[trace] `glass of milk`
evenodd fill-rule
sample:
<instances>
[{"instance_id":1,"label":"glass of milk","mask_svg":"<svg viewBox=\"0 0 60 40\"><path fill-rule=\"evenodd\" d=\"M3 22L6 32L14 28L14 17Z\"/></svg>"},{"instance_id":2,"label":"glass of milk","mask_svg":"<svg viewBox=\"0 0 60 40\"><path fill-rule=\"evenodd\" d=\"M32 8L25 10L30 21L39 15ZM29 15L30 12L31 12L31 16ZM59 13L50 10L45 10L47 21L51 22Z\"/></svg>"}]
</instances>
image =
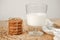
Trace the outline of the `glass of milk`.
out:
<instances>
[{"instance_id":1,"label":"glass of milk","mask_svg":"<svg viewBox=\"0 0 60 40\"><path fill-rule=\"evenodd\" d=\"M26 7L27 21L27 24L29 28L30 26L36 28L34 30L29 32L29 34L36 34L34 35L38 34L39 35L43 34L43 32L37 31L38 26L39 27L42 27L46 25L47 13L46 15L47 11L47 5L46 4L38 3L30 3L32 4L27 4Z\"/></svg>"}]
</instances>

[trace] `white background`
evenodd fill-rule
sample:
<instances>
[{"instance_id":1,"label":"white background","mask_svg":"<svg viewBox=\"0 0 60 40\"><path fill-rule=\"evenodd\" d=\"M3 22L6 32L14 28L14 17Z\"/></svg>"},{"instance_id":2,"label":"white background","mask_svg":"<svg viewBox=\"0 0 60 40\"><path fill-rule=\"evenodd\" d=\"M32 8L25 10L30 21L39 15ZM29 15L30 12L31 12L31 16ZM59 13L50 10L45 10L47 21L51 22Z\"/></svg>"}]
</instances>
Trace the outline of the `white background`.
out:
<instances>
[{"instance_id":1,"label":"white background","mask_svg":"<svg viewBox=\"0 0 60 40\"><path fill-rule=\"evenodd\" d=\"M26 19L26 10L25 5L30 2L36 2L36 0L0 0L0 20L5 20L9 18L10 17L20 17L24 19L25 17ZM47 0L48 8L48 13L47 13L49 18L60 18L60 0ZM38 1L39 0L37 0L37 1Z\"/></svg>"}]
</instances>

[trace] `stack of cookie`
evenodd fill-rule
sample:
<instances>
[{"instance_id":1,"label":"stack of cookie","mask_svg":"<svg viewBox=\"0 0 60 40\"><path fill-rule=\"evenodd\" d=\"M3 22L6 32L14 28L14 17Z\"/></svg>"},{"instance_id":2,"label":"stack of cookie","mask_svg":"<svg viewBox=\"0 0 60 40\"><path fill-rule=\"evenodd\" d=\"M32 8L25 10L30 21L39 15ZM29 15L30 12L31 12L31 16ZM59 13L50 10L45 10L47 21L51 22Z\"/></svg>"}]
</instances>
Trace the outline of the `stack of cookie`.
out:
<instances>
[{"instance_id":1,"label":"stack of cookie","mask_svg":"<svg viewBox=\"0 0 60 40\"><path fill-rule=\"evenodd\" d=\"M13 18L9 19L9 34L13 35L17 35L22 34L22 21L23 23L22 19L18 18Z\"/></svg>"}]
</instances>

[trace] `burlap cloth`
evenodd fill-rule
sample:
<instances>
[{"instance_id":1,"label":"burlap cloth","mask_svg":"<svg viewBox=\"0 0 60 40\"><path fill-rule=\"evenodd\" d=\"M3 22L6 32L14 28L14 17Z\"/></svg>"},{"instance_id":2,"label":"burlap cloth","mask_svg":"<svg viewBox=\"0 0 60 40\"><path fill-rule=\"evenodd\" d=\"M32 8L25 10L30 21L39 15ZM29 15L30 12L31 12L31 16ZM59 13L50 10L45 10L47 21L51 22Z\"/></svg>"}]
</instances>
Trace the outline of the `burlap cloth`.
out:
<instances>
[{"instance_id":1,"label":"burlap cloth","mask_svg":"<svg viewBox=\"0 0 60 40\"><path fill-rule=\"evenodd\" d=\"M23 32L24 30L23 34L19 35L10 35L7 33L8 31L7 32L8 28L6 31L6 28L0 27L0 40L53 40L53 35L50 35L45 33L41 36L31 36L28 34L28 30L29 31L27 26L25 25L23 25ZM6 24L6 23L5 22L5 24ZM39 28L39 30L40 30L40 29Z\"/></svg>"}]
</instances>

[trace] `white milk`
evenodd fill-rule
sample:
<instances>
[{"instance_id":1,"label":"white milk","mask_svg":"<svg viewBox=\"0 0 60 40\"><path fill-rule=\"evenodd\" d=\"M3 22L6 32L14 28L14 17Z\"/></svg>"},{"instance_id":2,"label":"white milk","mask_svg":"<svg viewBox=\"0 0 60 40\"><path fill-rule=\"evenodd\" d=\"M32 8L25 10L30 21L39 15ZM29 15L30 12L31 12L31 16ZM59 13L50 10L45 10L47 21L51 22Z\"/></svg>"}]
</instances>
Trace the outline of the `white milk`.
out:
<instances>
[{"instance_id":1,"label":"white milk","mask_svg":"<svg viewBox=\"0 0 60 40\"><path fill-rule=\"evenodd\" d=\"M46 13L28 13L27 16L27 24L33 26L41 26L45 25L46 21Z\"/></svg>"}]
</instances>

